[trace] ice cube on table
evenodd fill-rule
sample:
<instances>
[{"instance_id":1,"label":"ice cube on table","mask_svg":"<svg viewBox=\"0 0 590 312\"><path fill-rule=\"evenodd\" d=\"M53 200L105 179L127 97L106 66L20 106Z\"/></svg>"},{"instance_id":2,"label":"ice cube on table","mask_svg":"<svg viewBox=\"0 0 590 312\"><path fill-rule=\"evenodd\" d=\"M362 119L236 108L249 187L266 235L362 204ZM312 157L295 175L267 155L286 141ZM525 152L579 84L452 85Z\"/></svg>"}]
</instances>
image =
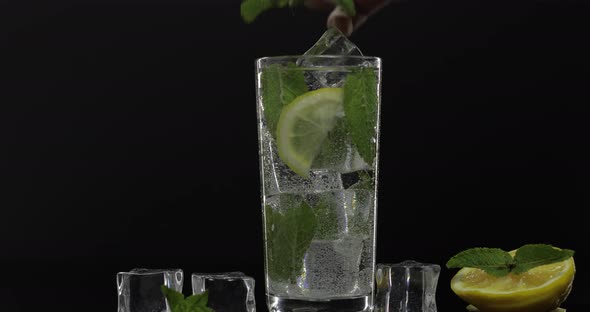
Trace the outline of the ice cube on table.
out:
<instances>
[{"instance_id":1,"label":"ice cube on table","mask_svg":"<svg viewBox=\"0 0 590 312\"><path fill-rule=\"evenodd\" d=\"M344 82L345 73L337 70L333 71L326 70L318 71L313 70L313 67L324 66L333 66L344 65L344 59L334 58L325 58L320 59L316 58L306 58L306 56L315 56L320 55L329 56L361 56L363 55L359 48L353 43L341 32L335 28L330 28L319 39L297 62L299 66L311 69L303 73L307 83L312 89L316 89L324 87L342 87Z\"/></svg>"},{"instance_id":2,"label":"ice cube on table","mask_svg":"<svg viewBox=\"0 0 590 312\"><path fill-rule=\"evenodd\" d=\"M253 278L248 276L241 272L228 272L226 273L192 273L192 284L193 294L200 294L208 290L208 302L207 306L211 308L216 312L255 312L255 301L254 292L255 282Z\"/></svg>"},{"instance_id":3,"label":"ice cube on table","mask_svg":"<svg viewBox=\"0 0 590 312\"><path fill-rule=\"evenodd\" d=\"M437 310L435 297L438 278L440 273L440 266L435 264L427 264L414 261L405 261L397 264L377 264L375 275L376 286L375 301L375 312L436 312Z\"/></svg>"},{"instance_id":4,"label":"ice cube on table","mask_svg":"<svg viewBox=\"0 0 590 312\"><path fill-rule=\"evenodd\" d=\"M183 271L179 269L134 269L129 272L121 272L117 274L118 306L118 312L168 312L170 311L165 298L161 290L162 285L179 292L182 292L183 282Z\"/></svg>"}]
</instances>

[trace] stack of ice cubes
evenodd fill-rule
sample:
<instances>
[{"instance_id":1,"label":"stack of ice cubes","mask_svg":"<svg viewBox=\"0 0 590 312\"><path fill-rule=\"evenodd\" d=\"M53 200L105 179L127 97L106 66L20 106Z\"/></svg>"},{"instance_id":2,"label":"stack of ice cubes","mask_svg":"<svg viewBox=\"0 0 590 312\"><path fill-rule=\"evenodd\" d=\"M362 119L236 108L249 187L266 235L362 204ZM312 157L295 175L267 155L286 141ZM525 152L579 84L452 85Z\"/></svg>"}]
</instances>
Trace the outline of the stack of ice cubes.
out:
<instances>
[{"instance_id":1,"label":"stack of ice cubes","mask_svg":"<svg viewBox=\"0 0 590 312\"><path fill-rule=\"evenodd\" d=\"M170 307L161 290L162 285L182 294L183 288L183 271L179 269L134 269L129 272L121 272L117 274L118 306L118 312L171 312ZM230 272L228 273L193 273L192 278L192 286L193 294L201 294L208 290L207 307L211 308L216 312L255 312L254 279L241 272Z\"/></svg>"}]
</instances>

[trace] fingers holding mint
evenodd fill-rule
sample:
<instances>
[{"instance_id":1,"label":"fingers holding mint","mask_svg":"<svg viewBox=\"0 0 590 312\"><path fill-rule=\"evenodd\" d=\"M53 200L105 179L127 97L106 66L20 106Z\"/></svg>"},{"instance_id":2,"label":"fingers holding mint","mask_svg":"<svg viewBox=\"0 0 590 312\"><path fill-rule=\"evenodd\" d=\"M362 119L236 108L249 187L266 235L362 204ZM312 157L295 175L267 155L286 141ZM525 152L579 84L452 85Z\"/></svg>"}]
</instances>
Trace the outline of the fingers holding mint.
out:
<instances>
[{"instance_id":1,"label":"fingers holding mint","mask_svg":"<svg viewBox=\"0 0 590 312\"><path fill-rule=\"evenodd\" d=\"M333 10L337 6L341 6L345 12L350 16L355 16L357 13L363 15L371 14L372 13L388 4L392 0L305 0L304 5L308 8L316 10L325 11L329 11Z\"/></svg>"},{"instance_id":2,"label":"fingers holding mint","mask_svg":"<svg viewBox=\"0 0 590 312\"><path fill-rule=\"evenodd\" d=\"M327 27L333 27L337 28L345 34L349 36L366 22L368 18L377 12L391 2L391 0L355 0L352 6L349 6L345 3L337 5L330 14L327 20Z\"/></svg>"},{"instance_id":3,"label":"fingers holding mint","mask_svg":"<svg viewBox=\"0 0 590 312\"><path fill-rule=\"evenodd\" d=\"M334 27L338 29L348 36L350 36L354 30L358 29L369 17L377 12L391 2L391 0L278 0L244 0L241 5L241 14L245 22L250 23L254 21L259 15L268 10L275 8L294 8L302 5L309 9L321 11L331 12L327 20L327 28Z\"/></svg>"}]
</instances>

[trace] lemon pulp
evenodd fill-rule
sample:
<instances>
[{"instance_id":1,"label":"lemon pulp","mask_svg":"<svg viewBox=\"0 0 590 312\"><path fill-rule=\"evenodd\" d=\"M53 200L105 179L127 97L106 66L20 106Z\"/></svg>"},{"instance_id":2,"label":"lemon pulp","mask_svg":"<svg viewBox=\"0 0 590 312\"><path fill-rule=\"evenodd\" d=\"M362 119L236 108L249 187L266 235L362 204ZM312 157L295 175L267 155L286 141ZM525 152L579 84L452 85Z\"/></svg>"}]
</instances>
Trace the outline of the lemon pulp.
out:
<instances>
[{"instance_id":1,"label":"lemon pulp","mask_svg":"<svg viewBox=\"0 0 590 312\"><path fill-rule=\"evenodd\" d=\"M343 117L343 90L340 88L323 88L308 92L296 98L282 110L277 127L277 147L279 156L284 163L292 170L299 175L305 177L309 177L309 170L314 159L319 152L321 146L328 134L334 127L338 118Z\"/></svg>"}]
</instances>

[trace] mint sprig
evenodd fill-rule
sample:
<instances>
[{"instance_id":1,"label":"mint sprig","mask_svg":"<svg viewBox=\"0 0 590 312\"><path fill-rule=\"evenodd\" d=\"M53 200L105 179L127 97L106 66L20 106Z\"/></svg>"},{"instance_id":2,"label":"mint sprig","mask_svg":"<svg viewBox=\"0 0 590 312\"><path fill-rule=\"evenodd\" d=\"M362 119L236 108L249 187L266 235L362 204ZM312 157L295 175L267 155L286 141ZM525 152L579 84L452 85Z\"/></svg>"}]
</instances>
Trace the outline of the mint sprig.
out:
<instances>
[{"instance_id":1,"label":"mint sprig","mask_svg":"<svg viewBox=\"0 0 590 312\"><path fill-rule=\"evenodd\" d=\"M261 13L275 7L275 1L271 0L247 0L241 3L241 15L243 19L246 23L250 23L254 21Z\"/></svg>"},{"instance_id":2,"label":"mint sprig","mask_svg":"<svg viewBox=\"0 0 590 312\"><path fill-rule=\"evenodd\" d=\"M515 253L514 257L509 253L503 250L496 248L474 248L463 251L452 257L446 264L447 268L461 268L466 267L482 269L488 274L499 277L512 273L518 274L523 273L535 267L539 266L563 261L573 256L575 251L567 249L559 249L547 244L529 244L521 247Z\"/></svg>"},{"instance_id":3,"label":"mint sprig","mask_svg":"<svg viewBox=\"0 0 590 312\"><path fill-rule=\"evenodd\" d=\"M343 10L348 16L355 16L356 14L356 12L354 0L335 0L335 1L339 7L340 6Z\"/></svg>"},{"instance_id":4,"label":"mint sprig","mask_svg":"<svg viewBox=\"0 0 590 312\"><path fill-rule=\"evenodd\" d=\"M344 85L344 104L345 117L352 141L360 155L367 164L372 165L375 154L375 150L378 101L377 79L374 68L362 68L348 75Z\"/></svg>"},{"instance_id":5,"label":"mint sprig","mask_svg":"<svg viewBox=\"0 0 590 312\"><path fill-rule=\"evenodd\" d=\"M302 0L244 0L241 5L241 15L243 19L246 23L252 23L259 15L268 10L275 8L283 8L287 7L294 8L300 6L305 2ZM347 15L352 16L356 15L354 0L336 0L336 4L342 8Z\"/></svg>"},{"instance_id":6,"label":"mint sprig","mask_svg":"<svg viewBox=\"0 0 590 312\"><path fill-rule=\"evenodd\" d=\"M317 222L313 209L298 196L283 194L280 199L282 207L290 207L284 214L273 210L271 206L265 205L266 235L267 269L270 278L277 281L287 281L294 282L303 269L303 263L305 254L310 246L316 232Z\"/></svg>"},{"instance_id":7,"label":"mint sprig","mask_svg":"<svg viewBox=\"0 0 590 312\"><path fill-rule=\"evenodd\" d=\"M517 251L514 258L516 264L512 271L517 274L525 272L535 267L562 261L566 260L574 255L574 251L566 249L560 250L549 245L539 244L531 244L520 247Z\"/></svg>"},{"instance_id":8,"label":"mint sprig","mask_svg":"<svg viewBox=\"0 0 590 312\"><path fill-rule=\"evenodd\" d=\"M262 70L261 79L262 96L264 105L264 115L268 129L274 138L276 135L276 130L279 118L283 107L290 103L297 97L308 91L307 83L305 82L305 78L302 71L296 69L296 64L291 62L285 65L273 64Z\"/></svg>"},{"instance_id":9,"label":"mint sprig","mask_svg":"<svg viewBox=\"0 0 590 312\"><path fill-rule=\"evenodd\" d=\"M472 267L481 269L494 276L502 276L509 273L514 261L510 254L498 248L473 248L461 252L451 258L447 263L447 268L453 268Z\"/></svg>"},{"instance_id":10,"label":"mint sprig","mask_svg":"<svg viewBox=\"0 0 590 312\"><path fill-rule=\"evenodd\" d=\"M161 285L161 290L167 300L171 310L171 312L213 312L215 311L207 306L208 298L208 291L203 292L205 293L192 295L185 298L183 294L167 287L165 285Z\"/></svg>"}]
</instances>

